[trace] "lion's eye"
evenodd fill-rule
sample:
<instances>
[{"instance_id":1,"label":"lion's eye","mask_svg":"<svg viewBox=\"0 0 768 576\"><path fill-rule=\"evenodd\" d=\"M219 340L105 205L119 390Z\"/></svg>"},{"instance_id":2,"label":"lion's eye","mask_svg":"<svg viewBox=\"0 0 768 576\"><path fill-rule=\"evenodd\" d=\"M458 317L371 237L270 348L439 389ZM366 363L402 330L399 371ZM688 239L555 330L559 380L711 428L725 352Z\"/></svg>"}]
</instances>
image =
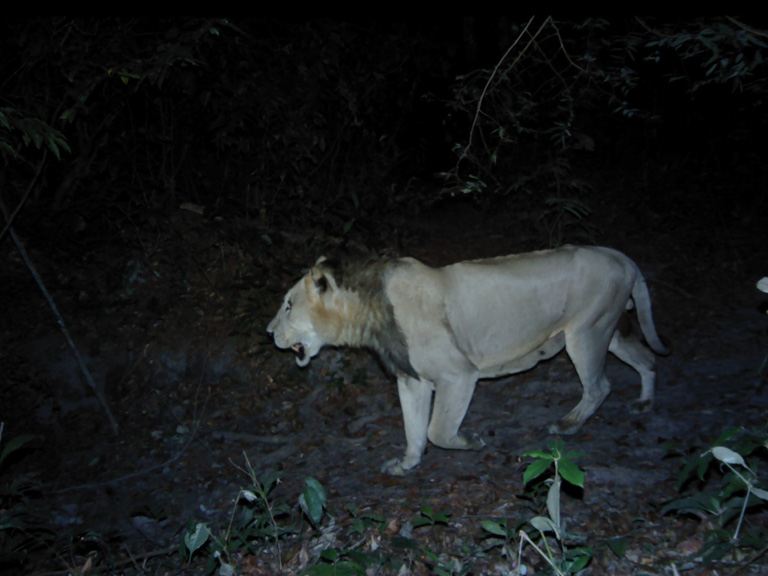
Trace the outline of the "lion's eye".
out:
<instances>
[{"instance_id":1,"label":"lion's eye","mask_svg":"<svg viewBox=\"0 0 768 576\"><path fill-rule=\"evenodd\" d=\"M286 312L290 312L292 305L292 303L289 299L286 303L285 310Z\"/></svg>"}]
</instances>

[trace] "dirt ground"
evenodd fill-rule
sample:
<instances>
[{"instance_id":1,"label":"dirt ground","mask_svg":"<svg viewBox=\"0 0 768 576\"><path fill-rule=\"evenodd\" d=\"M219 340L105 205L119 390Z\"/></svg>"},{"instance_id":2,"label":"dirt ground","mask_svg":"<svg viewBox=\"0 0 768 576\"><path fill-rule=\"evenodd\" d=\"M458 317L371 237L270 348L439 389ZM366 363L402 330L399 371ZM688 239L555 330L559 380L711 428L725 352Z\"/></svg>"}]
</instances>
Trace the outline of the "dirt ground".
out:
<instances>
[{"instance_id":1,"label":"dirt ground","mask_svg":"<svg viewBox=\"0 0 768 576\"><path fill-rule=\"evenodd\" d=\"M1 300L10 304L0 346L4 377L0 419L5 422L4 439L31 432L43 437L0 470L0 480L34 471L42 485L28 501L36 521L58 533L38 546L30 546L24 569L50 574L89 568L82 573L193 574L206 572L206 556L179 559L179 543L190 522L206 522L213 531L226 529L240 489L249 486L246 458L258 474L279 469L281 480L272 495L293 507L307 477L315 478L326 488L328 516L317 533L303 525L302 537L287 537L281 550L284 573L295 573L311 564L323 548L349 549L355 543L349 506L380 517L381 530L358 549L408 557L412 574L440 573L434 560L390 548L397 536L405 536L444 559L460 561L470 574L510 574L516 560L488 547L480 522L490 518L507 518L510 525L541 513L541 501L524 495L525 451L547 447L549 424L569 411L581 395L576 375L564 353L524 374L480 383L462 430L481 434L487 445L481 452L455 452L429 447L420 466L402 479L380 474L381 463L402 453L405 442L396 388L365 351L327 350L301 371L290 353L276 350L263 333L285 290L331 239L316 235L283 235L246 223L222 223L180 211L161 240L145 239L144 250L86 243L73 234L58 251L29 246L95 380L104 390L120 430L113 435L102 408L87 388L47 306L23 264L7 241L1 251L5 278ZM677 451L704 448L727 427L765 428L768 411L768 385L760 368L768 352L767 296L754 289L757 280L768 273L768 258L751 231L735 224L705 233L657 226L609 231L600 242L623 250L639 264L650 284L657 328L674 351L659 361L656 400L652 413L631 414L628 405L639 393L639 377L612 357L607 368L614 392L579 434L565 439L566 448L580 451L586 487L564 492L562 515L572 542L593 547L595 556L584 574L694 574L768 574L768 556L755 553L704 569L693 560L711 523L660 513L662 504L678 496L674 484L683 465ZM393 226L376 248L412 255L434 264L538 248L511 235L503 223L464 213L434 216L429 225ZM260 556L243 552L232 556L242 574L278 573L272 548ZM424 506L450 513L448 524L412 528ZM546 566L527 549L528 573L544 573ZM616 555L607 543L619 537L627 544L623 556ZM749 522L768 522L765 512L750 517Z\"/></svg>"}]
</instances>

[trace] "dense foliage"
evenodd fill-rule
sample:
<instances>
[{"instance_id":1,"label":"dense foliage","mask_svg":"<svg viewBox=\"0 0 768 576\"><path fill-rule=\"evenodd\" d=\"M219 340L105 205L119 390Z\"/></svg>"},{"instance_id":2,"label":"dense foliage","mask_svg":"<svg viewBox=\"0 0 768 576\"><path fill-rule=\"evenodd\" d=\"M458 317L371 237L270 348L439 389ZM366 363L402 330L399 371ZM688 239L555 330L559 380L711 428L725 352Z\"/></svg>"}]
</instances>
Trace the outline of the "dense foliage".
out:
<instances>
[{"instance_id":1,"label":"dense foliage","mask_svg":"<svg viewBox=\"0 0 768 576\"><path fill-rule=\"evenodd\" d=\"M482 193L489 203L512 195L518 206L533 207L551 243L558 243L572 224L587 233L588 197L594 184L582 168L592 162L658 163L673 148L698 143L697 166L688 166L685 174L730 162L726 155L748 154L755 137L750 128L765 122L758 109L764 86L763 33L732 17L669 23L642 19L561 21L541 18L518 23L509 20L467 19L438 23L301 20L58 18L7 20L2 24L2 99L0 103L0 145L4 162L2 187L5 204L17 205L41 160L25 143L52 150L60 162L47 162L31 196L38 214L75 214L77 222L120 227L126 219L138 224L184 202L200 205L209 213L231 210L259 218L264 225L288 227L311 223L340 236L390 209L414 213L439 198L433 188L408 186L411 178L442 172L446 192ZM709 119L712 106L724 111Z\"/></svg>"},{"instance_id":2,"label":"dense foliage","mask_svg":"<svg viewBox=\"0 0 768 576\"><path fill-rule=\"evenodd\" d=\"M200 203L209 211L232 208L285 224L319 217L331 231L348 230L359 213L389 206L394 199L385 192L397 174L413 173L418 144L405 134L433 68L439 43L427 43L418 35L404 33L401 25L376 26L366 23L249 21L236 23L220 19L90 19L61 17L32 20L11 20L4 23L2 106L6 116L27 118L62 131L72 148L56 166L48 166L35 192L38 208L55 212L74 210L84 220L105 219L113 223L128 217L143 220L153 212L188 202ZM26 150L18 163L13 151L21 149L22 128L4 122L2 137L6 170L4 181L7 203L19 200L11 190L23 190L38 157Z\"/></svg>"}]
</instances>

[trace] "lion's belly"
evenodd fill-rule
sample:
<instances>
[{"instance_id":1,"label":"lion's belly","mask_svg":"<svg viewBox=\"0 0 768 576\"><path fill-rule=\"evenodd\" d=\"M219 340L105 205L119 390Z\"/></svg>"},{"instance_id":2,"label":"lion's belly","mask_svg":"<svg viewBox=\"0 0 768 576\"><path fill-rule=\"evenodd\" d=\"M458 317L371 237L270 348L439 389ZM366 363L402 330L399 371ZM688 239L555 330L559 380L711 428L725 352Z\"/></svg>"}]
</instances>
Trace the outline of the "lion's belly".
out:
<instances>
[{"instance_id":1,"label":"lion's belly","mask_svg":"<svg viewBox=\"0 0 768 576\"><path fill-rule=\"evenodd\" d=\"M565 342L564 333L560 332L539 346L521 356L517 350L497 357L487 356L480 358L471 359L480 372L480 378L492 378L529 370L541 361L546 360L557 354L563 349Z\"/></svg>"}]
</instances>

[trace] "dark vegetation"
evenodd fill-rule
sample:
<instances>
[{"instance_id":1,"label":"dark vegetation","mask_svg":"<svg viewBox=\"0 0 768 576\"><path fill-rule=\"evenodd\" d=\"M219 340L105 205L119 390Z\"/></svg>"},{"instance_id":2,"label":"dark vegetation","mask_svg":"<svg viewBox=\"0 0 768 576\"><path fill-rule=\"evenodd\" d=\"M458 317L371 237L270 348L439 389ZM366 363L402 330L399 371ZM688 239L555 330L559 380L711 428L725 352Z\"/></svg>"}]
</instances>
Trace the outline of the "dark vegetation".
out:
<instances>
[{"instance_id":1,"label":"dark vegetation","mask_svg":"<svg viewBox=\"0 0 768 576\"><path fill-rule=\"evenodd\" d=\"M478 513L498 506L477 502L472 536L457 528L449 512L411 492L363 491L372 501L353 501L341 468L296 465L339 412L358 422L348 399L362 397L387 381L366 358L329 353L320 369L299 374L262 334L284 288L319 255L345 249L418 255L434 264L575 242L615 245L652 270L648 277L673 293L656 308L660 330L685 338L698 317L726 308L768 271L768 195L766 191L766 26L749 18L651 19L458 18L444 22L423 21L80 18L4 19L0 25L0 299L3 318L0 344L0 572L14 574L290 573L307 569L317 574L430 573L516 573L519 524ZM677 447L690 462L678 487L707 495L653 509L682 535L667 542L699 542L677 566L704 572L717 562L746 574L764 565L768 534L759 496L765 485L764 375L742 419L706 422L695 450ZM569 540L547 505L547 491L574 478L571 468L550 476L551 483L520 498L542 518L525 538L554 545L549 560L522 559L536 571L610 573L670 573L670 555L630 554L634 541L604 538L596 549ZM724 435L734 452L755 458L725 469L700 453L721 433L708 425L753 427ZM522 495L522 468L509 464L504 481L458 478L490 497L510 485ZM706 317L711 330L743 332L743 326ZM208 509L204 522L189 504L202 491ZM751 514L760 514L751 529L727 525ZM706 356L699 345L720 346L714 334L697 341L697 359ZM373 471L389 445L360 465ZM533 455L551 464L543 439ZM406 530L404 509L419 501ZM346 439L365 440L367 423ZM689 515L703 518L690 537Z\"/></svg>"}]
</instances>

